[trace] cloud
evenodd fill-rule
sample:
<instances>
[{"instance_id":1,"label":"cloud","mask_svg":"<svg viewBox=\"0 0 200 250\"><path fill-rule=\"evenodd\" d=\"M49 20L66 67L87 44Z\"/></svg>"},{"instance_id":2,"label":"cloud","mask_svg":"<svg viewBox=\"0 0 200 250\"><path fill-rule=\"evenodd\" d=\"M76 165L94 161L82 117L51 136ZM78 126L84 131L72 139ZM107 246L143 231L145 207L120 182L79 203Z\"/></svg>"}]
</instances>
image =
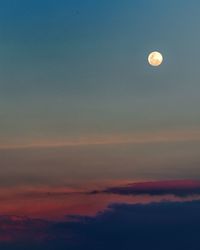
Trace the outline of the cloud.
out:
<instances>
[{"instance_id":1,"label":"cloud","mask_svg":"<svg viewBox=\"0 0 200 250\"><path fill-rule=\"evenodd\" d=\"M8 142L4 142L4 144L0 144L0 150L35 148L48 148L71 147L77 147L95 145L106 145L129 144L133 144L137 145L144 144L170 143L185 142L200 142L200 130L195 130L180 130L179 131L173 130L169 130L154 132L146 132L123 134L112 134L92 135L88 135L77 137L67 137L47 139L45 138L40 138L36 140L31 138L27 138L22 142L21 138L13 141Z\"/></svg>"},{"instance_id":2,"label":"cloud","mask_svg":"<svg viewBox=\"0 0 200 250\"><path fill-rule=\"evenodd\" d=\"M200 181L196 180L174 180L172 181L160 181L142 182L130 184L125 186L121 186L111 187L101 191L96 190L91 192L90 194L106 193L109 194L132 195L149 195L153 196L160 195L173 195L179 197L183 197L195 195L199 195L200 193Z\"/></svg>"},{"instance_id":3,"label":"cloud","mask_svg":"<svg viewBox=\"0 0 200 250\"><path fill-rule=\"evenodd\" d=\"M103 212L98 214L94 217L73 217L74 221L68 222L51 222L36 220L32 220L28 218L5 217L0 219L0 229L2 237L6 239L8 235L14 238L8 242L2 241L0 244L1 249L19 250L29 249L34 250L38 249L49 250L65 249L72 250L108 250L112 249L117 250L125 250L134 249L147 250L145 249L164 250L198 250L199 244L200 216L200 201L194 201L192 202L171 202L153 203L146 205L136 204L138 205L117 204L113 204L108 209Z\"/></svg>"},{"instance_id":4,"label":"cloud","mask_svg":"<svg viewBox=\"0 0 200 250\"><path fill-rule=\"evenodd\" d=\"M185 201L200 200L200 182L192 180L184 180L180 181L158 181L148 182L142 181L130 184L128 181L109 181L99 184L87 183L78 185L73 187L67 186L59 186L55 187L47 186L25 186L0 189L0 200L1 198L0 208L1 214L14 215L12 214L21 215L33 218L38 218L46 220L63 220L68 215L94 216L98 213L107 209L109 205L115 203L138 204L145 204L155 202L162 202L163 200L172 201Z\"/></svg>"}]
</instances>

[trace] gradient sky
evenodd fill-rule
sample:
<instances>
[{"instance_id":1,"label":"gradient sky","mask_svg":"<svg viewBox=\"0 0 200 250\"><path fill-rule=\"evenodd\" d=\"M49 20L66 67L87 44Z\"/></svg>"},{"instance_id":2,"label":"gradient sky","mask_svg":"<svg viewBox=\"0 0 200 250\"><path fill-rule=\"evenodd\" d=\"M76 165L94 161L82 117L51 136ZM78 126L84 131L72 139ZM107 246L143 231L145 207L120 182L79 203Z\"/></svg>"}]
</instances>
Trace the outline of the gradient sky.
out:
<instances>
[{"instance_id":1,"label":"gradient sky","mask_svg":"<svg viewBox=\"0 0 200 250\"><path fill-rule=\"evenodd\" d=\"M175 0L0 0L0 249L7 250L27 249L34 250L86 250L128 250L132 249L177 250L199 250L200 210L200 81L199 73L200 43L199 21L200 0ZM147 61L148 54L155 50L160 51L164 57L164 62L159 68L151 67Z\"/></svg>"},{"instance_id":2,"label":"gradient sky","mask_svg":"<svg viewBox=\"0 0 200 250\"><path fill-rule=\"evenodd\" d=\"M143 178L147 179L188 178L200 177L199 165L200 161L200 116L199 51L200 37L199 28L200 18L199 11L200 5L199 1L185 1L113 0L108 1L80 0L36 0L32 1L22 0L3 0L0 4L0 137L1 186L19 183L64 183L69 180L102 179L116 179ZM164 64L156 69L147 65L147 54L153 50L160 50L164 56Z\"/></svg>"}]
</instances>

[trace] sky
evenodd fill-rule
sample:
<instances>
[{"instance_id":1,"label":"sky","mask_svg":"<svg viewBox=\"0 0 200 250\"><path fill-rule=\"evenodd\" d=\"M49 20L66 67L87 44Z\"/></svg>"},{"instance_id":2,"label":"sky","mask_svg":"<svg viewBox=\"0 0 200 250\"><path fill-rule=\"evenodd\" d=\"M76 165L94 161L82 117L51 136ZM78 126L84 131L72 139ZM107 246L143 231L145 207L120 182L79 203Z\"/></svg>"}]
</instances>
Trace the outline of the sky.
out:
<instances>
[{"instance_id":1,"label":"sky","mask_svg":"<svg viewBox=\"0 0 200 250\"><path fill-rule=\"evenodd\" d=\"M46 181L42 177L50 168L49 179L45 182L51 182L54 175L59 183L60 178L76 179L117 178L121 175L125 178L176 178L199 177L200 173L197 168L199 163L200 124L199 107L199 48L200 36L198 32L199 18L198 8L200 4L196 1L129 1L83 1L45 1L18 1L10 0L1 2L0 15L1 20L0 25L0 115L1 119L0 134L0 157L3 168L1 174L3 181L14 182L18 179L20 183L32 179ZM157 69L148 66L147 57L152 50L159 50L164 55L164 63ZM35 168L36 163L40 170L39 177Z\"/></svg>"},{"instance_id":2,"label":"sky","mask_svg":"<svg viewBox=\"0 0 200 250\"><path fill-rule=\"evenodd\" d=\"M200 2L196 0L124 0L1 0L0 5L0 189L0 231L4 233L0 240L0 245L9 242L28 242L35 237L29 231L29 222L35 230L41 229L41 235L36 235L43 241L49 243L48 238L62 249L66 247L66 240L70 250L90 249L93 243L98 243L97 249L119 249L120 244L110 245L115 235L113 218L119 214L128 213L131 221L137 219L132 215L137 213L138 206L148 216L152 217L151 211L160 211L160 221L155 218L155 232L159 235L160 223L167 220L162 211L174 211L172 220L177 212L177 205L189 210L187 218L181 214L178 223L192 226L192 233L199 227L193 221L200 221L197 211L199 207L200 149L200 104L199 63L200 51L199 14ZM156 50L162 53L164 60L160 67L151 67L147 60L149 53ZM128 243L123 250L129 249L132 243L129 230L137 230L128 224L125 228ZM80 245L75 246L62 235L70 233ZM112 225L108 230L112 236L107 243L105 224L110 221ZM178 249L178 239L171 238L174 249ZM149 226L141 219L135 227L140 224L146 230ZM17 244L7 246L3 245L4 249L18 249ZM97 236L101 233L105 241L101 246ZM138 193L138 187L129 188L139 182L143 189ZM68 216L75 216L76 223L71 225ZM176 224L172 223L166 229L167 233ZM81 230L88 232L83 241ZM23 229L21 234L15 231L19 226ZM41 249L50 249L49 245L44 247L39 241ZM196 238L187 232L188 239ZM3 230L12 224L9 232ZM165 239L164 233L160 237L162 243ZM194 244L189 246L191 250L196 249ZM83 229L83 219L87 229ZM94 235L90 235L92 230L96 230ZM126 237L122 236L122 244ZM194 217L189 217L194 211ZM48 233L44 235L43 229ZM87 236L91 239L89 244ZM57 235L52 239L52 234ZM179 247L184 249L184 244Z\"/></svg>"},{"instance_id":3,"label":"sky","mask_svg":"<svg viewBox=\"0 0 200 250\"><path fill-rule=\"evenodd\" d=\"M0 45L1 61L1 108L2 126L1 130L2 146L15 144L20 145L24 142L29 144L33 141L52 139L53 141L60 138L73 136L78 137L82 136L140 132L156 130L192 129L197 128L200 122L198 108L199 103L198 64L199 57L198 48L200 37L198 33L199 18L198 13L199 4L195 0L190 3L186 1L138 1L90 1L47 1L16 1L12 0L1 2L1 22L0 27L1 41ZM159 70L150 68L145 59L151 50L161 50L164 56L165 62Z\"/></svg>"}]
</instances>

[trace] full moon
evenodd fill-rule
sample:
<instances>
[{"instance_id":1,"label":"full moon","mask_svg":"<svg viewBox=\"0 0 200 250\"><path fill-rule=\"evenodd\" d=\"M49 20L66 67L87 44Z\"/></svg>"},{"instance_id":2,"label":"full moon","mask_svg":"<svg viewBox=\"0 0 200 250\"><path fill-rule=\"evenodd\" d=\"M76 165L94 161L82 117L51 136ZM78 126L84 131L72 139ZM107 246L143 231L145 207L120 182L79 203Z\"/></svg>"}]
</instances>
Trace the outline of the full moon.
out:
<instances>
[{"instance_id":1,"label":"full moon","mask_svg":"<svg viewBox=\"0 0 200 250\"><path fill-rule=\"evenodd\" d=\"M151 52L148 57L148 61L150 65L156 67L161 65L163 61L163 57L161 53L157 51L153 51L155 52Z\"/></svg>"}]
</instances>

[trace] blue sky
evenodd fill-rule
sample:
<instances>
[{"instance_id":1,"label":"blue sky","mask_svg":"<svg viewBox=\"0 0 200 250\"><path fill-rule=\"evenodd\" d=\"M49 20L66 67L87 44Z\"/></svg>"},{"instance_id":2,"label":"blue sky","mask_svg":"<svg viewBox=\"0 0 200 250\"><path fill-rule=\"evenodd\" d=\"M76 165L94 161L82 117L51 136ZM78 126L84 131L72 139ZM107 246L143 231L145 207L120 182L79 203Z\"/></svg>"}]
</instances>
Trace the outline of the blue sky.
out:
<instances>
[{"instance_id":1,"label":"blue sky","mask_svg":"<svg viewBox=\"0 0 200 250\"><path fill-rule=\"evenodd\" d=\"M0 8L0 108L1 124L0 128L1 148L48 145L53 146L67 144L89 144L103 140L107 143L124 142L123 136L133 138L142 137L144 141L148 142L150 136L154 144L154 137L170 138L168 144L162 145L163 153L169 156L161 162L157 149L158 146L146 144L140 154L130 142L127 146L127 151L122 149L119 154L122 159L127 159L127 165L131 166L137 162L134 157L141 160L148 152L152 152L148 159L154 159L141 163L145 173L149 161L151 166L160 165L162 170L165 165L176 166L175 157L179 166L190 163L192 154L195 167L199 159L199 153L196 147L200 139L199 127L200 123L199 108L200 103L199 94L200 90L199 79L199 51L200 37L198 30L200 19L198 11L200 5L198 1L118 1L95 1L91 0L83 1L37 1L10 1L1 1ZM160 50L164 56L164 62L162 66L156 69L151 67L147 64L147 54L153 50ZM101 171L97 159L105 156L107 147L99 149L98 157L94 155L89 156L94 160L88 160L91 165L96 165L97 172ZM111 163L110 176L117 160L115 153L109 163L105 161L103 167ZM35 162L41 160L29 158L31 174ZM17 170L24 171L19 158L16 162ZM64 156L62 164L67 164L66 172L70 169ZM3 161L6 167L8 163L3 157ZM127 177L131 170L127 166ZM182 131L182 138L176 134ZM77 158L81 157L77 148ZM184 141L184 145L180 144L180 139ZM112 152L116 152L114 144ZM76 163L77 169L82 168ZM191 175L196 175L194 170ZM123 166L123 160L119 163ZM87 173L91 172L90 168Z\"/></svg>"},{"instance_id":2,"label":"blue sky","mask_svg":"<svg viewBox=\"0 0 200 250\"><path fill-rule=\"evenodd\" d=\"M1 108L2 126L0 132L4 139L12 142L12 137L30 137L39 134L43 137L66 135L87 135L91 132L96 134L116 132L126 133L138 130L197 127L200 121L198 108L199 104L198 62L199 58L198 50L200 37L198 33L199 16L197 10L199 6L199 2L175 1L93 1L88 1L25 1L5 1L1 2L0 45L0 60ZM146 57L149 52L156 49L163 53L165 61L161 68L154 70L147 65Z\"/></svg>"}]
</instances>

